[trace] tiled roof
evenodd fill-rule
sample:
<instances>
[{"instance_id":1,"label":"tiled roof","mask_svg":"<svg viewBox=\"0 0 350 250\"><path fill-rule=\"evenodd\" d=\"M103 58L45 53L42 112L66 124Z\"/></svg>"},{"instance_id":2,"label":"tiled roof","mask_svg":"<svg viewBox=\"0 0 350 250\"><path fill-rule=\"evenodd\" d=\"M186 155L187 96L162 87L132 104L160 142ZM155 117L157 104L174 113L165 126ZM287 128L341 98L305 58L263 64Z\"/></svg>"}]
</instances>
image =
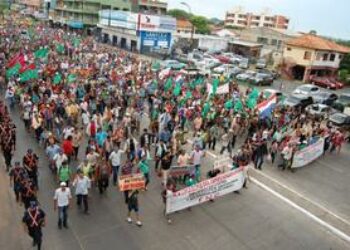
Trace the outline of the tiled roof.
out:
<instances>
[{"instance_id":1,"label":"tiled roof","mask_svg":"<svg viewBox=\"0 0 350 250\"><path fill-rule=\"evenodd\" d=\"M310 34L306 34L299 37L292 39L287 42L287 45L295 46L300 47L313 49L320 50L334 51L342 53L350 53L350 48L338 44L330 40L325 39L315 35Z\"/></svg>"},{"instance_id":2,"label":"tiled roof","mask_svg":"<svg viewBox=\"0 0 350 250\"><path fill-rule=\"evenodd\" d=\"M177 19L177 28L192 28L192 26L191 22L187 21L189 20L181 19Z\"/></svg>"}]
</instances>

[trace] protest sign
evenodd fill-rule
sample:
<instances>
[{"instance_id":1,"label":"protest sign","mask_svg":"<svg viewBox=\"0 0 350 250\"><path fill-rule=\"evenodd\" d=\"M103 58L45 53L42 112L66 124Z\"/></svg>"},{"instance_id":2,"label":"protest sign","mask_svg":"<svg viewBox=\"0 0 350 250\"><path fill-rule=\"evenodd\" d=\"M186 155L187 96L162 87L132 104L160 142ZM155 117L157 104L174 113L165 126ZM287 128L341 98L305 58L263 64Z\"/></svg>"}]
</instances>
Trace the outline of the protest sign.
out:
<instances>
[{"instance_id":1,"label":"protest sign","mask_svg":"<svg viewBox=\"0 0 350 250\"><path fill-rule=\"evenodd\" d=\"M324 149L324 138L319 138L318 141L295 153L293 158L293 162L291 168L299 168L307 165L321 156L322 156Z\"/></svg>"},{"instance_id":2,"label":"protest sign","mask_svg":"<svg viewBox=\"0 0 350 250\"><path fill-rule=\"evenodd\" d=\"M220 170L222 173L227 171L227 170L231 169L232 165L232 161L230 157L224 157L224 158L217 160L214 162L214 169L220 169Z\"/></svg>"},{"instance_id":3,"label":"protest sign","mask_svg":"<svg viewBox=\"0 0 350 250\"><path fill-rule=\"evenodd\" d=\"M225 84L224 84L220 86L218 86L216 91L215 94L225 94L229 93L229 84L227 83ZM208 83L207 86L207 90L208 94L210 94L214 93L214 89L213 85Z\"/></svg>"},{"instance_id":4,"label":"protest sign","mask_svg":"<svg viewBox=\"0 0 350 250\"><path fill-rule=\"evenodd\" d=\"M193 166L186 166L182 167L178 166L172 166L169 171L169 176L174 177L180 177L186 175L190 175L194 173L195 173L195 167Z\"/></svg>"},{"instance_id":5,"label":"protest sign","mask_svg":"<svg viewBox=\"0 0 350 250\"><path fill-rule=\"evenodd\" d=\"M120 176L119 179L119 187L120 191L132 190L136 190L145 188L145 180L143 174L135 174L133 175L128 175Z\"/></svg>"},{"instance_id":6,"label":"protest sign","mask_svg":"<svg viewBox=\"0 0 350 250\"><path fill-rule=\"evenodd\" d=\"M169 194L166 201L166 212L167 214L171 213L191 207L205 202L210 200L241 189L243 185L244 181L243 168L239 168L219 175L213 178L200 182L197 184Z\"/></svg>"}]
</instances>

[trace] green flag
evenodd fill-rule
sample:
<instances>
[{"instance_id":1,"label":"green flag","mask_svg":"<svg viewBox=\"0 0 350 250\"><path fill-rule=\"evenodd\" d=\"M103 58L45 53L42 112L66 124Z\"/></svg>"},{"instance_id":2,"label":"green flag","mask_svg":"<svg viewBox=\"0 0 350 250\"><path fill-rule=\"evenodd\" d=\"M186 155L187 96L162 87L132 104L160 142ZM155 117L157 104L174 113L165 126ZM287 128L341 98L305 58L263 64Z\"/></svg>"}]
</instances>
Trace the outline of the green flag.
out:
<instances>
[{"instance_id":1,"label":"green flag","mask_svg":"<svg viewBox=\"0 0 350 250\"><path fill-rule=\"evenodd\" d=\"M213 84L213 94L216 94L217 90L220 80L218 79L214 79Z\"/></svg>"},{"instance_id":2,"label":"green flag","mask_svg":"<svg viewBox=\"0 0 350 250\"><path fill-rule=\"evenodd\" d=\"M74 38L72 42L72 43L75 48L79 46L80 44L80 39L76 38Z\"/></svg>"},{"instance_id":3,"label":"green flag","mask_svg":"<svg viewBox=\"0 0 350 250\"><path fill-rule=\"evenodd\" d=\"M64 45L62 44L57 44L56 47L56 51L61 54L64 53L65 49Z\"/></svg>"},{"instance_id":4,"label":"green flag","mask_svg":"<svg viewBox=\"0 0 350 250\"><path fill-rule=\"evenodd\" d=\"M56 85L60 83L62 79L62 77L60 73L56 73L53 80L53 83Z\"/></svg>"},{"instance_id":5,"label":"green flag","mask_svg":"<svg viewBox=\"0 0 350 250\"><path fill-rule=\"evenodd\" d=\"M255 87L251 92L248 97L248 99L256 99L254 100L258 99L259 95L259 92Z\"/></svg>"},{"instance_id":6,"label":"green flag","mask_svg":"<svg viewBox=\"0 0 350 250\"><path fill-rule=\"evenodd\" d=\"M20 81L23 82L33 79L37 79L38 77L38 70L34 69L35 70L28 70L24 72L21 74L20 75Z\"/></svg>"},{"instance_id":7,"label":"green flag","mask_svg":"<svg viewBox=\"0 0 350 250\"><path fill-rule=\"evenodd\" d=\"M170 90L172 86L172 77L169 77L166 81L165 85L164 86L164 91L166 92Z\"/></svg>"},{"instance_id":8,"label":"green flag","mask_svg":"<svg viewBox=\"0 0 350 250\"><path fill-rule=\"evenodd\" d=\"M159 61L157 61L152 64L152 69L153 71L157 71L160 70L161 66Z\"/></svg>"},{"instance_id":9,"label":"green flag","mask_svg":"<svg viewBox=\"0 0 350 250\"><path fill-rule=\"evenodd\" d=\"M173 92L174 96L179 96L181 92L181 85L180 84L176 84L175 88Z\"/></svg>"},{"instance_id":10,"label":"green flag","mask_svg":"<svg viewBox=\"0 0 350 250\"><path fill-rule=\"evenodd\" d=\"M236 112L240 112L243 111L243 105L241 101L242 100L237 100L235 103L234 107L234 111Z\"/></svg>"},{"instance_id":11,"label":"green flag","mask_svg":"<svg viewBox=\"0 0 350 250\"><path fill-rule=\"evenodd\" d=\"M36 58L42 58L46 57L48 53L48 49L47 48L44 48L40 49L34 52L35 59Z\"/></svg>"},{"instance_id":12,"label":"green flag","mask_svg":"<svg viewBox=\"0 0 350 250\"><path fill-rule=\"evenodd\" d=\"M186 93L186 97L185 95L186 100L192 98L192 92L191 91L187 91Z\"/></svg>"},{"instance_id":13,"label":"green flag","mask_svg":"<svg viewBox=\"0 0 350 250\"><path fill-rule=\"evenodd\" d=\"M207 115L210 109L210 105L207 101L203 106L202 115L202 116L204 119Z\"/></svg>"},{"instance_id":14,"label":"green flag","mask_svg":"<svg viewBox=\"0 0 350 250\"><path fill-rule=\"evenodd\" d=\"M68 83L71 83L77 80L75 79L77 78L75 74L69 74L67 79Z\"/></svg>"},{"instance_id":15,"label":"green flag","mask_svg":"<svg viewBox=\"0 0 350 250\"><path fill-rule=\"evenodd\" d=\"M253 98L249 98L246 103L246 104L249 109L254 109L256 107L257 101L257 100Z\"/></svg>"},{"instance_id":16,"label":"green flag","mask_svg":"<svg viewBox=\"0 0 350 250\"><path fill-rule=\"evenodd\" d=\"M6 77L9 78L17 74L18 74L19 71L21 67L22 66L18 63L16 64L11 68L9 68L6 72Z\"/></svg>"},{"instance_id":17,"label":"green flag","mask_svg":"<svg viewBox=\"0 0 350 250\"><path fill-rule=\"evenodd\" d=\"M228 110L229 110L233 108L233 101L232 100L228 100L224 105L224 108Z\"/></svg>"}]
</instances>

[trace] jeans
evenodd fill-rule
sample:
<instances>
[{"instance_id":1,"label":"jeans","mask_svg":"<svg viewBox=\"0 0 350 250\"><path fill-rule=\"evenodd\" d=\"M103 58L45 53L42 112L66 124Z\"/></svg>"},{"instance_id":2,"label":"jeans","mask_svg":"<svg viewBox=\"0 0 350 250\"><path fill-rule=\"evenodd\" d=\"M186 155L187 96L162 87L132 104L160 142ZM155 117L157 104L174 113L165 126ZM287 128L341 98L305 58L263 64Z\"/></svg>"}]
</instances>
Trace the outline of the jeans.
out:
<instances>
[{"instance_id":1,"label":"jeans","mask_svg":"<svg viewBox=\"0 0 350 250\"><path fill-rule=\"evenodd\" d=\"M77 203L78 207L80 207L82 202L83 202L84 208L84 212L88 212L88 195L86 194L87 195L82 194L78 194L76 195L77 199Z\"/></svg>"},{"instance_id":2,"label":"jeans","mask_svg":"<svg viewBox=\"0 0 350 250\"><path fill-rule=\"evenodd\" d=\"M67 227L67 220L68 216L67 209L68 211L68 206L61 206L63 207L58 207L58 226L61 227L62 227L62 222L64 227Z\"/></svg>"},{"instance_id":3,"label":"jeans","mask_svg":"<svg viewBox=\"0 0 350 250\"><path fill-rule=\"evenodd\" d=\"M118 178L118 174L120 166L112 166L112 174L113 178L112 176L113 181L113 185L116 185Z\"/></svg>"},{"instance_id":4,"label":"jeans","mask_svg":"<svg viewBox=\"0 0 350 250\"><path fill-rule=\"evenodd\" d=\"M198 165L195 165L195 173L197 182L200 182L201 177L201 173L200 168L202 166Z\"/></svg>"},{"instance_id":5,"label":"jeans","mask_svg":"<svg viewBox=\"0 0 350 250\"><path fill-rule=\"evenodd\" d=\"M150 181L150 177L149 173L144 173L145 181L145 185L147 188L147 184L148 185Z\"/></svg>"}]
</instances>

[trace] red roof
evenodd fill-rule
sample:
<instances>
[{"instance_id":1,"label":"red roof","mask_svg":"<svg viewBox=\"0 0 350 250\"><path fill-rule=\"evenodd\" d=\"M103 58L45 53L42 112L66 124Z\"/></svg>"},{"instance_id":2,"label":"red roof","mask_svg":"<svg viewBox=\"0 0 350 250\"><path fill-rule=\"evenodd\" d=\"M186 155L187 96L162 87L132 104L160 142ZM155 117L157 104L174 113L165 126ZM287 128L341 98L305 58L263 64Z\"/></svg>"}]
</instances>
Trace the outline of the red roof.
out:
<instances>
[{"instance_id":1,"label":"red roof","mask_svg":"<svg viewBox=\"0 0 350 250\"><path fill-rule=\"evenodd\" d=\"M287 44L288 45L306 48L320 50L333 51L341 53L350 53L350 48L338 44L330 40L325 39L315 35L310 34L306 34L299 37L295 38L294 38L288 41Z\"/></svg>"},{"instance_id":2,"label":"red roof","mask_svg":"<svg viewBox=\"0 0 350 250\"><path fill-rule=\"evenodd\" d=\"M177 28L184 29L184 28L187 29L191 29L192 27L191 21L190 23L188 20L182 19L177 19Z\"/></svg>"}]
</instances>

